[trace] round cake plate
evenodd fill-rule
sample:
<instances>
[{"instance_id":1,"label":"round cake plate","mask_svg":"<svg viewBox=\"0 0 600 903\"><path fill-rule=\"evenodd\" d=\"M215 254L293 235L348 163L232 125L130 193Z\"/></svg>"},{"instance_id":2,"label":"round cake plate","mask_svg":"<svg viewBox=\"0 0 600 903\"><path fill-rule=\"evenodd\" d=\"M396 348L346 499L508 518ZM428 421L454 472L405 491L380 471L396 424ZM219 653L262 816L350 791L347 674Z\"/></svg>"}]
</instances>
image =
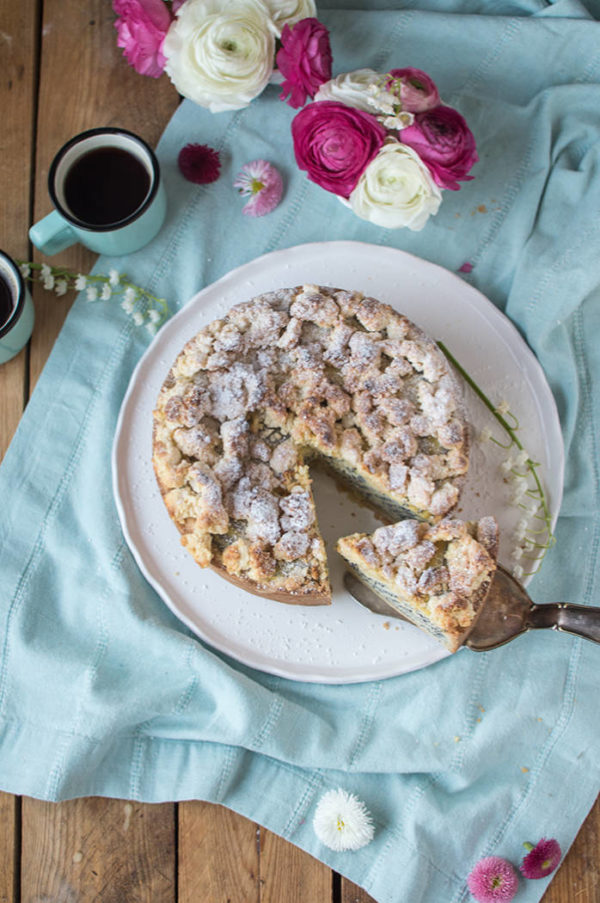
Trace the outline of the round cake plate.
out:
<instances>
[{"instance_id":1,"label":"round cake plate","mask_svg":"<svg viewBox=\"0 0 600 903\"><path fill-rule=\"evenodd\" d=\"M391 677L430 665L449 653L425 633L404 622L387 620L362 608L343 588L343 563L334 546L337 537L357 531L371 532L381 522L327 477L316 471L313 486L319 522L327 546L333 595L331 606L308 607L284 604L254 596L226 582L209 569L201 569L180 544L180 537L164 506L152 469L152 412L163 381L185 342L210 321L224 315L233 305L270 290L309 283L359 290L390 304L446 346L495 403L505 400L520 423L519 436L530 456L541 464L540 471L554 523L560 506L564 465L563 443L555 403L539 363L510 321L484 296L452 272L396 249L348 241L305 244L264 255L238 268L198 293L163 327L136 367L121 407L113 448L113 490L124 536L142 573L170 608L191 630L213 647L256 669L295 680L330 683L351 683ZM491 514L497 518L501 530L500 560L509 566L514 546L513 532L522 512L511 499L512 487L499 468L508 453L492 441L480 442L477 437L487 426L500 441L506 441L497 422L467 386L464 398L473 432L470 471L456 515L472 519Z\"/></svg>"}]
</instances>

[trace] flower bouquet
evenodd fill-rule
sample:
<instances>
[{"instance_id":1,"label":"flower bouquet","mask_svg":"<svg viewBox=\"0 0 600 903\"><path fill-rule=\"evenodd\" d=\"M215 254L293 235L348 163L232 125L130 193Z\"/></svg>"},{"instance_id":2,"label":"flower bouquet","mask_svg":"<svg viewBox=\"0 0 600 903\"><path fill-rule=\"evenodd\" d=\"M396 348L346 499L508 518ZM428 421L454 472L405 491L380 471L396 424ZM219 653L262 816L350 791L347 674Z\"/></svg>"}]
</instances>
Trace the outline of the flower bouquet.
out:
<instances>
[{"instance_id":1,"label":"flower bouquet","mask_svg":"<svg viewBox=\"0 0 600 903\"><path fill-rule=\"evenodd\" d=\"M316 8L313 0L157 0L112 0L116 15L117 41L129 63L141 74L158 78L165 70L179 93L213 112L239 109L248 105L271 82L282 83L282 98L294 107L302 106L331 75L331 55L328 31L315 17Z\"/></svg>"},{"instance_id":2,"label":"flower bouquet","mask_svg":"<svg viewBox=\"0 0 600 903\"><path fill-rule=\"evenodd\" d=\"M430 216L438 212L444 189L459 190L459 182L473 179L468 173L478 159L474 137L462 115L456 110L442 103L436 86L431 78L421 70L408 67L383 73L362 69L340 75L321 84L314 95L314 101L299 112L291 124L296 163L317 185L335 194L361 218L387 228L406 227L414 231L421 230Z\"/></svg>"}]
</instances>

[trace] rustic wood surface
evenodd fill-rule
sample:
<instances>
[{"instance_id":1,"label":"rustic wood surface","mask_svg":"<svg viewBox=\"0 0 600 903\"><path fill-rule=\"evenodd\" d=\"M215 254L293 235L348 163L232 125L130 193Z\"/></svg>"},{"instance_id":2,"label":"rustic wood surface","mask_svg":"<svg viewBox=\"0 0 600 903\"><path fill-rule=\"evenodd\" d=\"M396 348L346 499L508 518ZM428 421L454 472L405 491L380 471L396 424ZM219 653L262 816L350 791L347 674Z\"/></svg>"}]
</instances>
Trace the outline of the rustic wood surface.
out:
<instances>
[{"instance_id":1,"label":"rustic wood surface","mask_svg":"<svg viewBox=\"0 0 600 903\"><path fill-rule=\"evenodd\" d=\"M54 804L0 793L0 903L197 903L370 903L371 898L362 890L270 832L221 807L197 801L156 805L92 798ZM27 226L51 210L46 188L47 170L55 152L71 135L92 126L113 124L131 128L154 146L179 101L166 77L155 80L140 77L126 66L117 49L109 0L31 0L25 3L0 4L0 107L3 117L0 160L2 203L0 207L0 247L16 257L43 260L28 244ZM0 458L5 452L74 297L57 298L35 286L36 325L30 346L0 369ZM544 897L544 903L600 903L600 804L596 804ZM78 246L61 254L61 263L83 273L90 268L95 257Z\"/></svg>"}]
</instances>

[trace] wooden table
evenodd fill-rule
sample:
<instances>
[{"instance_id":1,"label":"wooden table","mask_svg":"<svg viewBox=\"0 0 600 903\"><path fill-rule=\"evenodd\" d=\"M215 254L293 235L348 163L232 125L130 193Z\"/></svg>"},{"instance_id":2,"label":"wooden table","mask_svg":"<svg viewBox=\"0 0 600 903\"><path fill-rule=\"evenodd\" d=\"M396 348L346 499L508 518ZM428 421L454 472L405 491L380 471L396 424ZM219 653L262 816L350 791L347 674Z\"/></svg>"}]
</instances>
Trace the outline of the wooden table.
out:
<instances>
[{"instance_id":1,"label":"wooden table","mask_svg":"<svg viewBox=\"0 0 600 903\"><path fill-rule=\"evenodd\" d=\"M57 804L0 794L0 903L86 903L91 900L106 903L247 903L367 903L371 898L362 890L270 832L225 809L198 801L160 805L138 804L120 800L84 799ZM32 259L27 236L29 224L51 210L46 187L47 171L54 153L71 135L97 125L119 125L137 132L154 146L179 101L166 76L156 80L140 77L125 64L116 46L110 0L31 0L21 3L7 1L0 7L0 100L3 122L0 161L2 198L0 247L17 258ZM30 346L0 369L0 456L4 454L74 297L57 298L37 286L33 290L37 321ZM544 903L600 903L599 835L600 807L597 803L544 898ZM60 255L60 263L85 273L93 263L93 255L78 246Z\"/></svg>"}]
</instances>

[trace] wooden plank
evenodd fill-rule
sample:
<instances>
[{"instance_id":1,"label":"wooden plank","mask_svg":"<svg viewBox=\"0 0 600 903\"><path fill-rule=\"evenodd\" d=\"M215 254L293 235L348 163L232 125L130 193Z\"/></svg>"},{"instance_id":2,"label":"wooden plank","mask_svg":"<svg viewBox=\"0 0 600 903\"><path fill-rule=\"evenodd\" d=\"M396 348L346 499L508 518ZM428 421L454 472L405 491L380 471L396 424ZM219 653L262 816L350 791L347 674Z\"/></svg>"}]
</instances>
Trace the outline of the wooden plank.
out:
<instances>
[{"instance_id":1,"label":"wooden plank","mask_svg":"<svg viewBox=\"0 0 600 903\"><path fill-rule=\"evenodd\" d=\"M22 901L55 900L67 903L101 899L107 903L147 901L151 903L174 903L176 881L175 806L147 806L111 800L79 800L57 805L27 799L23 801ZM142 78L125 64L116 45L111 4L100 0L44 0L42 30L35 183L34 219L39 219L51 210L47 189L47 173L54 154L64 142L79 131L99 125L120 125L139 133L154 145L179 100L166 79L156 80ZM31 352L31 385L33 389L74 296L57 297L36 285L33 292L37 312ZM87 273L96 256L78 246L48 260ZM14 15L25 15L18 4ZM44 260L36 251L35 260Z\"/></svg>"},{"instance_id":2,"label":"wooden plank","mask_svg":"<svg viewBox=\"0 0 600 903\"><path fill-rule=\"evenodd\" d=\"M19 903L16 899L17 881L17 856L19 852L18 823L18 812L19 800L11 795L4 793L0 793L0 903Z\"/></svg>"},{"instance_id":3,"label":"wooden plank","mask_svg":"<svg viewBox=\"0 0 600 903\"><path fill-rule=\"evenodd\" d=\"M38 901L56 901L62 903L91 903L98 900L108 903L175 903L176 870L174 808L171 804L152 805L94 798L80 799L56 804L25 798L23 802L23 828L21 894L22 903Z\"/></svg>"},{"instance_id":4,"label":"wooden plank","mask_svg":"<svg viewBox=\"0 0 600 903\"><path fill-rule=\"evenodd\" d=\"M157 80L140 76L126 63L117 47L112 5L104 0L45 0L44 8L35 189L35 221L50 212L51 205L47 190L48 171L54 155L70 137L89 128L101 126L120 126L136 132L154 147L180 100L166 75ZM73 292L59 298L37 285L34 292L38 316L31 352L31 385L35 384L74 298ZM50 258L35 253L35 260L63 265L77 272L88 272L96 259L94 254L78 245Z\"/></svg>"},{"instance_id":5,"label":"wooden plank","mask_svg":"<svg viewBox=\"0 0 600 903\"><path fill-rule=\"evenodd\" d=\"M340 903L375 903L372 897L368 895L366 891L357 885L347 879L342 877L341 884L341 899Z\"/></svg>"},{"instance_id":6,"label":"wooden plank","mask_svg":"<svg viewBox=\"0 0 600 903\"><path fill-rule=\"evenodd\" d=\"M178 903L259 903L259 863L258 826L252 822L223 807L198 801L179 803L178 831Z\"/></svg>"},{"instance_id":7,"label":"wooden plank","mask_svg":"<svg viewBox=\"0 0 600 903\"><path fill-rule=\"evenodd\" d=\"M261 890L260 903L307 903L332 903L332 873L329 868L303 851L271 832L261 829L260 836L260 884Z\"/></svg>"},{"instance_id":8,"label":"wooden plank","mask_svg":"<svg viewBox=\"0 0 600 903\"><path fill-rule=\"evenodd\" d=\"M36 46L36 5L32 3L24 5L7 3L0 6L0 54L2 61L2 74L0 80L0 105L4 122L11 126L2 128L0 136L0 184L2 188L2 203L0 207L0 248L12 256L21 259L28 257L28 235L31 188L30 171L34 131L33 110ZM0 461L4 455L23 411L27 352L25 349L12 360L0 366Z\"/></svg>"},{"instance_id":9,"label":"wooden plank","mask_svg":"<svg viewBox=\"0 0 600 903\"><path fill-rule=\"evenodd\" d=\"M34 135L33 103L35 86L37 9L34 3L24 4L1 4L0 9L0 54L2 61L2 73L0 79L0 107L5 125L0 134L0 184L2 188L2 203L0 207L0 247L11 256L21 259L28 257L28 231L31 200L30 170ZM18 903L18 858L20 854L19 819L20 800L8 794L0 793L0 903ZM24 349L16 357L0 366L0 461L5 454L23 411L28 349Z\"/></svg>"},{"instance_id":10,"label":"wooden plank","mask_svg":"<svg viewBox=\"0 0 600 903\"><path fill-rule=\"evenodd\" d=\"M576 839L542 899L542 903L600 903L600 797L589 814Z\"/></svg>"}]
</instances>

